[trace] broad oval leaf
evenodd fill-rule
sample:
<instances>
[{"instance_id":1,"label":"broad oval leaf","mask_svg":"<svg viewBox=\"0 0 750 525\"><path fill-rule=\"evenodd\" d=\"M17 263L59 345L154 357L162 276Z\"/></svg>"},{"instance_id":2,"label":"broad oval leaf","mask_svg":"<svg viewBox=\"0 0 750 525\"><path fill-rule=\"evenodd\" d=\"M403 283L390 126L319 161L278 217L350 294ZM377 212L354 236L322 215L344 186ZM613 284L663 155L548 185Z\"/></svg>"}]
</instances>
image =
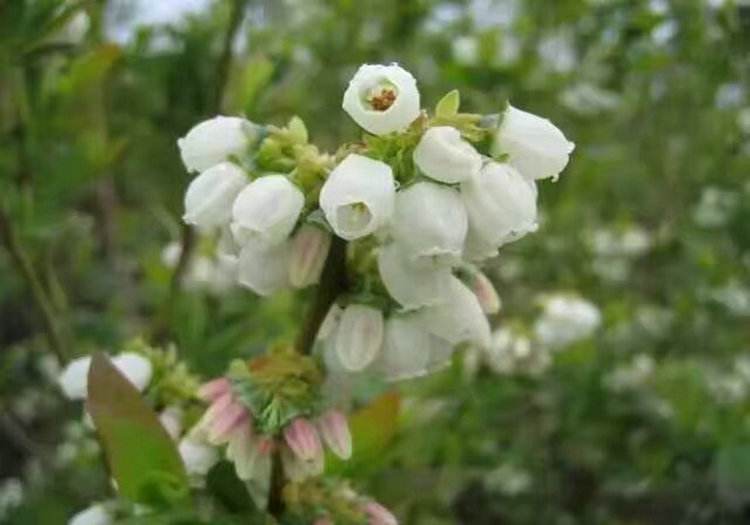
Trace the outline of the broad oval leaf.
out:
<instances>
[{"instance_id":1,"label":"broad oval leaf","mask_svg":"<svg viewBox=\"0 0 750 525\"><path fill-rule=\"evenodd\" d=\"M122 496L133 501L159 506L167 505L185 499L189 492L188 480L176 446L159 421L158 416L147 404L138 391L117 369L103 353L96 353L93 357L88 376L88 390L87 409L93 420L104 449L111 473Z\"/></svg>"}]
</instances>

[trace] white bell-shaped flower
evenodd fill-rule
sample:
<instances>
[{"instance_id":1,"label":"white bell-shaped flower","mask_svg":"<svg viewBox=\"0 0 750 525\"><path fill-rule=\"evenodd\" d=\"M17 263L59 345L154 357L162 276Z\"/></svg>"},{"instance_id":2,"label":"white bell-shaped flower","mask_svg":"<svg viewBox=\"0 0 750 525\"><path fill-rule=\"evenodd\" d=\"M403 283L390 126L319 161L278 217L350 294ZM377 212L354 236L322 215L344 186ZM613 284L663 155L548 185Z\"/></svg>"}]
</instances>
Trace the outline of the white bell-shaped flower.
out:
<instances>
[{"instance_id":1,"label":"white bell-shaped flower","mask_svg":"<svg viewBox=\"0 0 750 525\"><path fill-rule=\"evenodd\" d=\"M437 366L441 365L452 352L452 345L426 331L414 314L392 317L387 320L385 326L385 338L383 351L379 362L379 366L386 380L399 380L422 376L432 371Z\"/></svg>"},{"instance_id":2,"label":"white bell-shaped flower","mask_svg":"<svg viewBox=\"0 0 750 525\"><path fill-rule=\"evenodd\" d=\"M464 247L463 255L466 260L472 262L479 263L498 255L499 246L482 238L474 228L470 225L468 230Z\"/></svg>"},{"instance_id":3,"label":"white bell-shaped flower","mask_svg":"<svg viewBox=\"0 0 750 525\"><path fill-rule=\"evenodd\" d=\"M433 260L449 263L460 260L468 227L468 217L459 192L452 188L429 182L419 182L397 193L393 224L393 236L410 258L417 260Z\"/></svg>"},{"instance_id":4,"label":"white bell-shaped flower","mask_svg":"<svg viewBox=\"0 0 750 525\"><path fill-rule=\"evenodd\" d=\"M183 163L189 172L201 172L222 162L230 160L234 156L242 156L257 139L259 135L258 126L243 118L218 116L195 125L183 138L177 141Z\"/></svg>"},{"instance_id":5,"label":"white bell-shaped flower","mask_svg":"<svg viewBox=\"0 0 750 525\"><path fill-rule=\"evenodd\" d=\"M420 114L420 97L415 78L407 71L395 64L389 65L367 65L362 65L351 80L344 95L342 107L357 124L372 134L381 135L402 130L409 126Z\"/></svg>"},{"instance_id":6,"label":"white bell-shaped flower","mask_svg":"<svg viewBox=\"0 0 750 525\"><path fill-rule=\"evenodd\" d=\"M438 304L445 299L445 292L451 276L451 271L449 266L437 264L419 264L409 260L398 243L392 243L380 248L378 255L378 266L380 277L390 296L407 310Z\"/></svg>"},{"instance_id":7,"label":"white bell-shaped flower","mask_svg":"<svg viewBox=\"0 0 750 525\"><path fill-rule=\"evenodd\" d=\"M395 186L391 168L385 163L355 154L350 154L330 173L320 192L319 202L328 222L338 236L346 240L353 240L372 233L387 223L393 214L395 195Z\"/></svg>"},{"instance_id":8,"label":"white bell-shaped flower","mask_svg":"<svg viewBox=\"0 0 750 525\"><path fill-rule=\"evenodd\" d=\"M475 294L462 282L458 278L451 276L448 284L447 297L443 303L422 309L415 314L426 331L439 337L454 345L465 342L471 342L481 347L489 346L490 336L490 327L487 319Z\"/></svg>"},{"instance_id":9,"label":"white bell-shaped flower","mask_svg":"<svg viewBox=\"0 0 750 525\"><path fill-rule=\"evenodd\" d=\"M534 182L526 179L508 164L491 162L484 166L478 175L462 183L461 192L469 217L470 230L486 245L498 246L516 239L537 228L537 190Z\"/></svg>"},{"instance_id":10,"label":"white bell-shaped flower","mask_svg":"<svg viewBox=\"0 0 750 525\"><path fill-rule=\"evenodd\" d=\"M221 226L229 222L231 215L232 203L248 181L246 174L237 166L230 162L221 162L204 171L191 182L186 192L184 200L185 210L183 217L184 221L205 230Z\"/></svg>"},{"instance_id":11,"label":"white bell-shaped flower","mask_svg":"<svg viewBox=\"0 0 750 525\"><path fill-rule=\"evenodd\" d=\"M374 307L358 304L350 304L343 312L336 335L335 346L336 353L342 365L350 371L360 371L370 364L377 356L381 349L383 341L384 324L382 312Z\"/></svg>"},{"instance_id":12,"label":"white bell-shaped flower","mask_svg":"<svg viewBox=\"0 0 750 525\"><path fill-rule=\"evenodd\" d=\"M414 162L425 175L435 180L447 183L456 183L461 182L477 174L483 165L481 156L470 143L462 139L460 132L455 128L448 126L439 126L428 129L422 137L413 154Z\"/></svg>"},{"instance_id":13,"label":"white bell-shaped flower","mask_svg":"<svg viewBox=\"0 0 750 525\"><path fill-rule=\"evenodd\" d=\"M111 512L107 510L104 504L98 503L99 504L94 504L76 514L68 521L68 525L110 525L114 523L115 519Z\"/></svg>"},{"instance_id":14,"label":"white bell-shaped flower","mask_svg":"<svg viewBox=\"0 0 750 525\"><path fill-rule=\"evenodd\" d=\"M512 165L524 176L531 180L550 178L556 179L568 163L570 155L575 148L575 144L567 140L562 131L547 119L543 118L508 105L504 113L499 127L495 134L491 149L492 156L508 154L508 162Z\"/></svg>"},{"instance_id":15,"label":"white bell-shaped flower","mask_svg":"<svg viewBox=\"0 0 750 525\"><path fill-rule=\"evenodd\" d=\"M287 239L298 219L304 204L304 196L301 190L291 182L284 175L276 174L261 177L255 180L242 190L234 202L232 210L233 221L231 225L235 240L240 246L244 246L251 238L257 238L268 244L277 244Z\"/></svg>"},{"instance_id":16,"label":"white bell-shaped flower","mask_svg":"<svg viewBox=\"0 0 750 525\"><path fill-rule=\"evenodd\" d=\"M151 380L153 372L153 368L151 362L146 357L134 352L124 352L119 354L112 359L112 363L139 391L143 391L149 384Z\"/></svg>"},{"instance_id":17,"label":"white bell-shaped flower","mask_svg":"<svg viewBox=\"0 0 750 525\"><path fill-rule=\"evenodd\" d=\"M289 274L290 284L296 288L302 288L317 283L320 278L331 244L331 234L319 227L308 224L304 224L295 234L292 240Z\"/></svg>"},{"instance_id":18,"label":"white bell-shaped flower","mask_svg":"<svg viewBox=\"0 0 750 525\"><path fill-rule=\"evenodd\" d=\"M190 477L204 477L215 464L221 459L217 448L190 437L185 437L179 443L178 450L186 471Z\"/></svg>"},{"instance_id":19,"label":"white bell-shaped flower","mask_svg":"<svg viewBox=\"0 0 750 525\"><path fill-rule=\"evenodd\" d=\"M72 400L85 399L87 395L88 374L91 362L91 356L85 356L75 359L68 363L59 376L58 382L63 392L67 398ZM148 359L139 354L131 352L124 352L112 358L112 363L139 391L143 391L150 383L153 371L151 363Z\"/></svg>"},{"instance_id":20,"label":"white bell-shaped flower","mask_svg":"<svg viewBox=\"0 0 750 525\"><path fill-rule=\"evenodd\" d=\"M250 289L261 296L269 296L289 286L289 276L288 269L290 254L290 244L286 242L274 245L270 245L258 239L251 238L245 244L240 253L238 263L238 280L240 284Z\"/></svg>"}]
</instances>

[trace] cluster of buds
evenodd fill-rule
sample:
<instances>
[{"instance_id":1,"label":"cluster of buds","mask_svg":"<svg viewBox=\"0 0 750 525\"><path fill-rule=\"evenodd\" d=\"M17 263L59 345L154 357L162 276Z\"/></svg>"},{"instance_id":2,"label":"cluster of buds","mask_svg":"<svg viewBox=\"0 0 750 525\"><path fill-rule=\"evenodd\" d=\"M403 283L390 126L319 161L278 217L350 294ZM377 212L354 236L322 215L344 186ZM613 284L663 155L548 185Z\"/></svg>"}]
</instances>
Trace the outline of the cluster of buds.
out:
<instances>
[{"instance_id":1,"label":"cluster of buds","mask_svg":"<svg viewBox=\"0 0 750 525\"><path fill-rule=\"evenodd\" d=\"M343 460L350 459L352 452L352 441L346 417L342 412L334 408L320 408L318 400L319 373L313 360L299 355L288 349L280 349L245 363L239 361L233 364L227 377L221 377L204 384L198 391L198 396L211 405L180 444L181 452L202 447L226 447L226 456L234 465L237 476L243 481L254 484L262 492L267 492L270 485L273 453L278 453L282 462L286 479L295 482L322 474L324 469L324 444L336 456Z\"/></svg>"},{"instance_id":2,"label":"cluster of buds","mask_svg":"<svg viewBox=\"0 0 750 525\"><path fill-rule=\"evenodd\" d=\"M359 494L350 488L348 484L339 480L309 479L303 482L289 484L285 487L283 496L287 507L287 515L295 522L309 523L317 525L397 525L398 521L392 513L382 505L368 497Z\"/></svg>"}]
</instances>

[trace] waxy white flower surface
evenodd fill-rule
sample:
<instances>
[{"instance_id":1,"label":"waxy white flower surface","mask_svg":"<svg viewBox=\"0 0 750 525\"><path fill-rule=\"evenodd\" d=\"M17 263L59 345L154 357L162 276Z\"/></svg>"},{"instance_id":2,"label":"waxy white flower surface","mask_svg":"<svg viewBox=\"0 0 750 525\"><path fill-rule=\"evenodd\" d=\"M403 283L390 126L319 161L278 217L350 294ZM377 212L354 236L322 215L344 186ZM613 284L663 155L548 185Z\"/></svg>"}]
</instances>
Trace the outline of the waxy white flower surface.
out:
<instances>
[{"instance_id":1,"label":"waxy white flower surface","mask_svg":"<svg viewBox=\"0 0 750 525\"><path fill-rule=\"evenodd\" d=\"M425 306L436 305L444 301L446 294L446 289L451 276L450 267L445 265L422 265L410 260L397 243L392 243L380 248L378 255L378 268L380 277L390 296L406 310L416 309Z\"/></svg>"},{"instance_id":2,"label":"waxy white flower surface","mask_svg":"<svg viewBox=\"0 0 750 525\"><path fill-rule=\"evenodd\" d=\"M234 237L239 246L243 246L251 239L258 239L268 244L278 244L286 240L293 229L299 217L304 204L304 196L301 190L281 174L271 174L256 179L241 191L234 202L232 213L233 220L231 226Z\"/></svg>"},{"instance_id":3,"label":"waxy white flower surface","mask_svg":"<svg viewBox=\"0 0 750 525\"><path fill-rule=\"evenodd\" d=\"M508 105L504 113L499 127L494 137L491 152L493 156L507 154L509 163L513 166L524 176L530 180L550 178L556 179L568 163L570 155L575 148L575 144L567 140L563 133L547 119L543 118Z\"/></svg>"},{"instance_id":4,"label":"waxy white flower surface","mask_svg":"<svg viewBox=\"0 0 750 525\"><path fill-rule=\"evenodd\" d=\"M183 163L189 172L201 172L222 162L230 160L234 156L242 156L251 145L256 141L259 134L257 126L246 119L235 117L218 116L195 125L183 138L177 141Z\"/></svg>"},{"instance_id":5,"label":"waxy white flower surface","mask_svg":"<svg viewBox=\"0 0 750 525\"><path fill-rule=\"evenodd\" d=\"M415 78L407 71L395 64L389 65L367 65L362 65L351 80L344 95L342 107L359 126L372 134L379 135L401 131L410 125L420 115L420 97Z\"/></svg>"},{"instance_id":6,"label":"waxy white flower surface","mask_svg":"<svg viewBox=\"0 0 750 525\"><path fill-rule=\"evenodd\" d=\"M458 183L476 175L482 167L482 157L470 143L462 139L459 130L449 126L430 127L423 135L413 154L414 162L425 175L435 180L446 183Z\"/></svg>"},{"instance_id":7,"label":"waxy white flower surface","mask_svg":"<svg viewBox=\"0 0 750 525\"><path fill-rule=\"evenodd\" d=\"M395 316L388 319L385 326L385 340L382 354L379 365L385 379L393 381L417 377L425 375L440 367L447 362L453 351L453 345L427 332L415 314L410 314L403 316Z\"/></svg>"},{"instance_id":8,"label":"waxy white flower surface","mask_svg":"<svg viewBox=\"0 0 750 525\"><path fill-rule=\"evenodd\" d=\"M291 246L289 242L274 245L270 245L258 239L249 238L240 252L238 263L238 280L240 284L247 287L259 295L264 296L269 296L289 286L289 273L288 269L291 251Z\"/></svg>"},{"instance_id":9,"label":"waxy white flower surface","mask_svg":"<svg viewBox=\"0 0 750 525\"><path fill-rule=\"evenodd\" d=\"M424 308L418 311L416 315L424 330L455 345L465 342L470 342L482 347L487 347L490 342L490 325L475 294L462 282L458 278L451 276L448 283L446 299L441 304Z\"/></svg>"},{"instance_id":10,"label":"waxy white flower surface","mask_svg":"<svg viewBox=\"0 0 750 525\"><path fill-rule=\"evenodd\" d=\"M392 229L394 238L401 246L403 251L412 260L416 261L432 259L449 263L460 261L461 256L468 228L468 216L459 192L452 188L429 182L419 182L397 193Z\"/></svg>"},{"instance_id":11,"label":"waxy white flower surface","mask_svg":"<svg viewBox=\"0 0 750 525\"><path fill-rule=\"evenodd\" d=\"M319 202L327 220L336 234L346 240L353 240L371 234L389 222L393 213L396 190L391 167L384 163L356 154L349 154L329 175L321 190Z\"/></svg>"},{"instance_id":12,"label":"waxy white flower surface","mask_svg":"<svg viewBox=\"0 0 750 525\"><path fill-rule=\"evenodd\" d=\"M229 162L222 162L204 171L190 183L184 198L185 212L183 216L184 221L205 230L218 227L228 223L231 217L232 204L239 193L244 188L248 181L246 174L234 164Z\"/></svg>"},{"instance_id":13,"label":"waxy white flower surface","mask_svg":"<svg viewBox=\"0 0 750 525\"><path fill-rule=\"evenodd\" d=\"M382 347L384 328L383 315L381 311L373 307L360 304L350 304L343 312L336 335L335 344L336 353L342 365L349 371L359 371L365 368L376 358Z\"/></svg>"},{"instance_id":14,"label":"waxy white flower surface","mask_svg":"<svg viewBox=\"0 0 750 525\"><path fill-rule=\"evenodd\" d=\"M58 382L66 397L72 400L83 399L87 397L88 374L91 362L91 356L84 356L73 360L67 365L61 373ZM151 381L152 373L152 366L150 361L139 354L131 352L124 352L112 358L112 363L139 391L143 391Z\"/></svg>"},{"instance_id":15,"label":"waxy white flower surface","mask_svg":"<svg viewBox=\"0 0 750 525\"><path fill-rule=\"evenodd\" d=\"M503 244L519 238L537 227L537 190L534 182L526 180L510 164L490 162L475 176L461 184L461 191L468 214L470 231L484 244L498 247Z\"/></svg>"},{"instance_id":16,"label":"waxy white flower surface","mask_svg":"<svg viewBox=\"0 0 750 525\"><path fill-rule=\"evenodd\" d=\"M214 447L190 437L186 437L179 441L178 450L188 476L201 478L205 476L208 472L220 459L219 451Z\"/></svg>"}]
</instances>

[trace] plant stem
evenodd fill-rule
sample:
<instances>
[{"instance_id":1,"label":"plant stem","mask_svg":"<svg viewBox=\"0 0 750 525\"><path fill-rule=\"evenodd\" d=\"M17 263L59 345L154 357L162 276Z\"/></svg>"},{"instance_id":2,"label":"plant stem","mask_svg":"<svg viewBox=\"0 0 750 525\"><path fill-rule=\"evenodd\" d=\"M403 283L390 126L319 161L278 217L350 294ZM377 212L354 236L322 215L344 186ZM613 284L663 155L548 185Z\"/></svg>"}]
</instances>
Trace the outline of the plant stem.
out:
<instances>
[{"instance_id":1,"label":"plant stem","mask_svg":"<svg viewBox=\"0 0 750 525\"><path fill-rule=\"evenodd\" d=\"M317 288L315 297L296 342L296 349L303 354L309 354L315 341L317 333L331 306L339 295L346 290L347 285L346 272L346 242L335 236L332 241L330 251L321 276L320 284Z\"/></svg>"},{"instance_id":2,"label":"plant stem","mask_svg":"<svg viewBox=\"0 0 750 525\"><path fill-rule=\"evenodd\" d=\"M19 241L17 233L9 215L4 208L0 207L0 237L17 269L29 288L34 301L41 314L45 330L50 347L62 363L67 362L67 354L55 315L55 311L38 275L35 271L28 255Z\"/></svg>"},{"instance_id":3,"label":"plant stem","mask_svg":"<svg viewBox=\"0 0 750 525\"><path fill-rule=\"evenodd\" d=\"M222 101L228 82L232 58L232 46L244 16L247 0L233 0L229 23L222 47L222 51L217 64L215 89L210 109L211 113L220 113L222 105ZM184 223L181 230L181 249L177 264L170 283L170 301L180 292L183 280L196 244L196 233L194 227Z\"/></svg>"}]
</instances>

